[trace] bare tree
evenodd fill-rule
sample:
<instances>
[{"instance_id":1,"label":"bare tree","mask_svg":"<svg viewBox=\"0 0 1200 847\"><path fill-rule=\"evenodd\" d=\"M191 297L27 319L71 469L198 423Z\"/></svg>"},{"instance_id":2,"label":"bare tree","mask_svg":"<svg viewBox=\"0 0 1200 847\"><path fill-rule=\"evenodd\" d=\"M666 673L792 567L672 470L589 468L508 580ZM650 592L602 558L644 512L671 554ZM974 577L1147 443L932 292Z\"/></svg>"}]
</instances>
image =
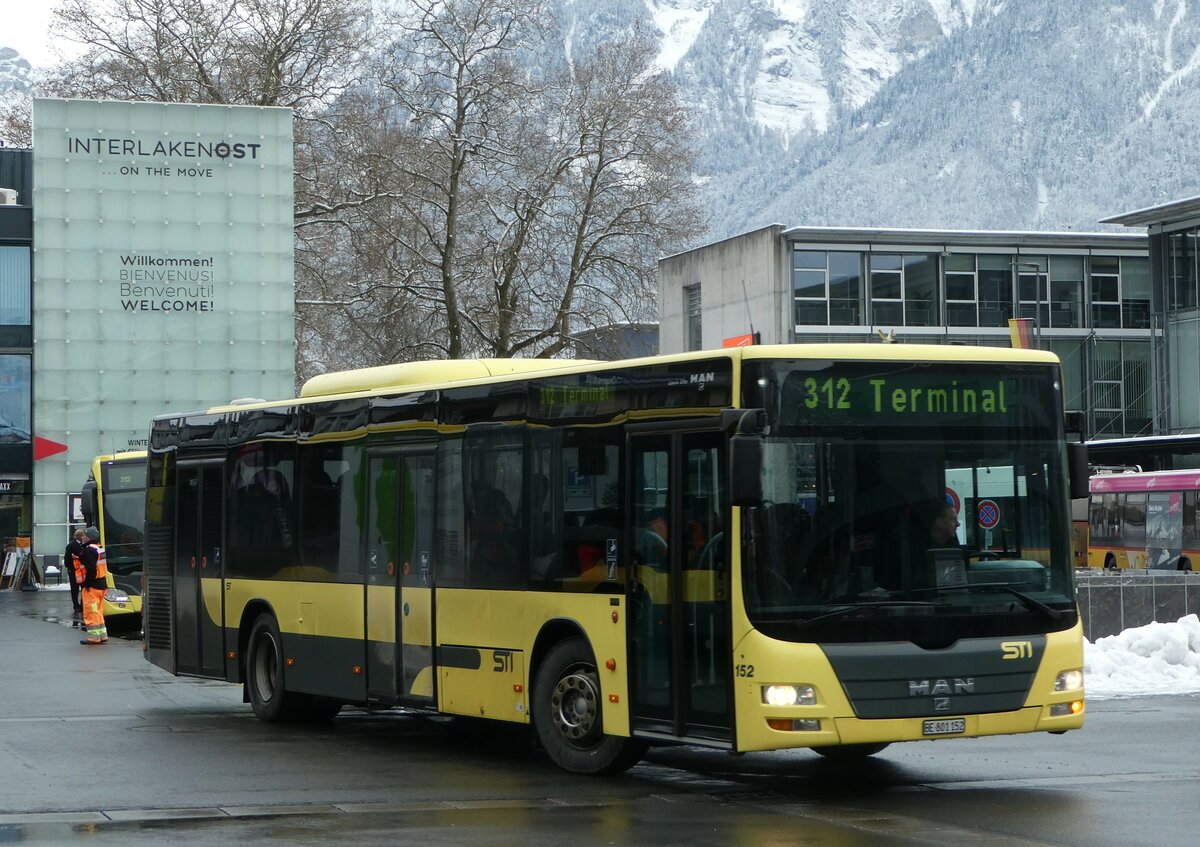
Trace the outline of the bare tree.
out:
<instances>
[{"instance_id":1,"label":"bare tree","mask_svg":"<svg viewBox=\"0 0 1200 847\"><path fill-rule=\"evenodd\" d=\"M552 186L552 191L521 191L514 196L538 199L512 216L514 238L502 242L495 354L555 356L577 344L579 331L652 316L656 292L656 261L663 252L696 237L702 229L691 178L693 158L688 145L687 117L666 74L653 70L654 44L639 30L627 42L604 44L564 69L565 80L554 89L564 94L549 122L557 129L552 167L532 183ZM518 274L525 274L524 285L511 284ZM529 323L515 323L518 313ZM522 232L535 226L536 235Z\"/></svg>"},{"instance_id":2,"label":"bare tree","mask_svg":"<svg viewBox=\"0 0 1200 847\"><path fill-rule=\"evenodd\" d=\"M82 97L290 107L304 114L321 110L353 81L356 61L365 44L370 6L366 0L66 0L55 9L52 34L84 46L83 54L59 67L55 88Z\"/></svg>"},{"instance_id":3,"label":"bare tree","mask_svg":"<svg viewBox=\"0 0 1200 847\"><path fill-rule=\"evenodd\" d=\"M56 14L55 33L86 46L82 56L59 67L44 92L81 97L289 106L296 112L297 369L301 379L324 370L410 359L471 356L562 356L577 350L588 330L654 315L656 258L699 235L687 121L667 75L653 68L654 44L644 33L565 56L563 30L539 0L397 0L382 30L372 21L372 0L67 0Z\"/></svg>"},{"instance_id":4,"label":"bare tree","mask_svg":"<svg viewBox=\"0 0 1200 847\"><path fill-rule=\"evenodd\" d=\"M387 232L390 272L380 292L387 297L398 280L412 296L416 319L426 326L441 324L443 355L562 355L571 348L579 330L630 318L630 309L654 302L655 261L664 248L698 232L686 121L667 76L652 69L653 45L643 33L570 62L528 62L531 55L544 59L550 49L541 6L521 0L421 1L413 17L398 20L400 35L381 83L394 100L397 164L392 176L396 203L372 205L373 226ZM414 354L428 357L433 341Z\"/></svg>"}]
</instances>

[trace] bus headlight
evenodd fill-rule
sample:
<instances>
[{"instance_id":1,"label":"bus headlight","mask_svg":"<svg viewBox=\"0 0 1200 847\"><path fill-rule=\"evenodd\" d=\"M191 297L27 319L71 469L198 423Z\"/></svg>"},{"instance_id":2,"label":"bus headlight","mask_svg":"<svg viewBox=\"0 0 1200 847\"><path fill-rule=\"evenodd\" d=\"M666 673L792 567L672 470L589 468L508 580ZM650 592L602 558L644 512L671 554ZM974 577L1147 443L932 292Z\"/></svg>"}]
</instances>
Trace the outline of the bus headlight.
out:
<instances>
[{"instance_id":1,"label":"bus headlight","mask_svg":"<svg viewBox=\"0 0 1200 847\"><path fill-rule=\"evenodd\" d=\"M765 704L773 706L812 705L816 704L815 689L810 685L763 685L762 690L762 697Z\"/></svg>"},{"instance_id":2,"label":"bus headlight","mask_svg":"<svg viewBox=\"0 0 1200 847\"><path fill-rule=\"evenodd\" d=\"M105 593L105 600L111 602L117 603L124 602L129 602L130 598L126 591L116 588L108 588Z\"/></svg>"},{"instance_id":3,"label":"bus headlight","mask_svg":"<svg viewBox=\"0 0 1200 847\"><path fill-rule=\"evenodd\" d=\"M1071 670L1060 672L1056 678L1054 691L1073 691L1082 690L1084 683L1084 678L1082 669Z\"/></svg>"}]
</instances>

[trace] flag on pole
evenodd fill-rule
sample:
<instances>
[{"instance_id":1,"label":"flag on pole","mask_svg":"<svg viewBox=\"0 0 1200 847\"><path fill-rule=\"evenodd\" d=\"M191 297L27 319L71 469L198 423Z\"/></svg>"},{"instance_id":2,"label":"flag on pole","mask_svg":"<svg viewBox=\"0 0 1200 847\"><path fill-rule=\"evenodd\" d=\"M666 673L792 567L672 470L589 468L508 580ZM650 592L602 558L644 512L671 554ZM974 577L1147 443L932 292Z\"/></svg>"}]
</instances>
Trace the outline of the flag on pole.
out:
<instances>
[{"instance_id":1,"label":"flag on pole","mask_svg":"<svg viewBox=\"0 0 1200 847\"><path fill-rule=\"evenodd\" d=\"M1032 320L1028 318L1010 318L1008 322L1010 333L1011 347L1017 349L1029 349L1034 346L1031 342L1030 331L1030 327Z\"/></svg>"}]
</instances>

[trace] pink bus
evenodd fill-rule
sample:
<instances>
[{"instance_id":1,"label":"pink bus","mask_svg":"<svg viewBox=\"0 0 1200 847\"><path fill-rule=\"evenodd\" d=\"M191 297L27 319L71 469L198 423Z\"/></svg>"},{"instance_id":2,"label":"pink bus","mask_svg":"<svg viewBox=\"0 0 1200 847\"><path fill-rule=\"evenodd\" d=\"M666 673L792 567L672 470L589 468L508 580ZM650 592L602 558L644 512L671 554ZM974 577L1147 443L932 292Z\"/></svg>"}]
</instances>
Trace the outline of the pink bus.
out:
<instances>
[{"instance_id":1,"label":"pink bus","mask_svg":"<svg viewBox=\"0 0 1200 847\"><path fill-rule=\"evenodd\" d=\"M1092 476L1090 480L1088 565L1092 567L1182 570L1200 570L1200 526L1197 522L1197 501L1200 496L1200 469L1105 474Z\"/></svg>"}]
</instances>

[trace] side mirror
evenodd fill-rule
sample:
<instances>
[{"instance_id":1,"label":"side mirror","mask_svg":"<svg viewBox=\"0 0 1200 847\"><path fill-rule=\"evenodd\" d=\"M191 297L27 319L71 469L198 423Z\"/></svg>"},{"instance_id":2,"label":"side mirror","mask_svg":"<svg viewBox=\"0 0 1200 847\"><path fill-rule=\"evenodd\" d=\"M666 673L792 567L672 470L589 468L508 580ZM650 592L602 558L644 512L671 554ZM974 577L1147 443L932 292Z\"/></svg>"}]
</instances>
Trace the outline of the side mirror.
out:
<instances>
[{"instance_id":1,"label":"side mirror","mask_svg":"<svg viewBox=\"0 0 1200 847\"><path fill-rule=\"evenodd\" d=\"M1067 451L1069 478L1069 493L1071 499L1084 499L1090 495L1089 485L1090 478L1087 445L1083 443L1067 442Z\"/></svg>"},{"instance_id":2,"label":"side mirror","mask_svg":"<svg viewBox=\"0 0 1200 847\"><path fill-rule=\"evenodd\" d=\"M98 526L97 517L98 506L95 481L90 480L84 484L81 493L81 500L80 505L85 525L92 526Z\"/></svg>"},{"instance_id":3,"label":"side mirror","mask_svg":"<svg viewBox=\"0 0 1200 847\"><path fill-rule=\"evenodd\" d=\"M736 434L730 438L729 461L730 499L732 505L741 507L762 505L763 500L762 476L763 444L761 436L757 435Z\"/></svg>"},{"instance_id":4,"label":"side mirror","mask_svg":"<svg viewBox=\"0 0 1200 847\"><path fill-rule=\"evenodd\" d=\"M730 500L732 505L742 507L762 505L763 499L762 472L763 465L762 410L750 409L741 414L735 434L730 439L728 458L729 462L729 478Z\"/></svg>"}]
</instances>

